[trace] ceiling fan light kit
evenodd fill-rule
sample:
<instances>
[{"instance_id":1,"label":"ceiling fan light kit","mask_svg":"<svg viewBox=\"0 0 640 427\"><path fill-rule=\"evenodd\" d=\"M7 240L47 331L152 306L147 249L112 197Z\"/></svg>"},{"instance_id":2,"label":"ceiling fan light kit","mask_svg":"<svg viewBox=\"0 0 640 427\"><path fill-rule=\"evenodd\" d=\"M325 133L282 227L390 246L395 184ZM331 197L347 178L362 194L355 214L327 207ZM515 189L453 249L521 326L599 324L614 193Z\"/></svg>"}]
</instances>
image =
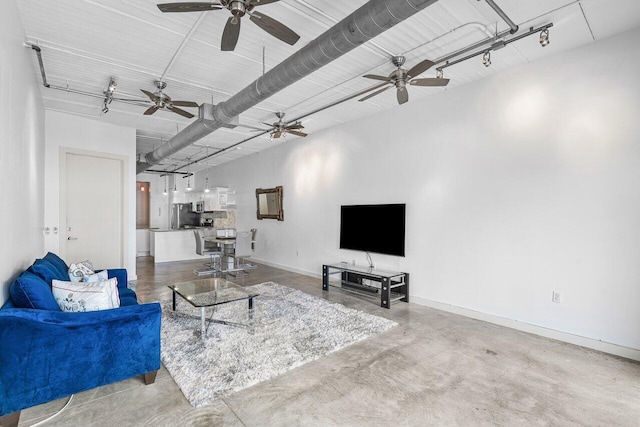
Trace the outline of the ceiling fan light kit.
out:
<instances>
[{"instance_id":1,"label":"ceiling fan light kit","mask_svg":"<svg viewBox=\"0 0 640 427\"><path fill-rule=\"evenodd\" d=\"M304 126L298 121L288 122L288 123L284 121L285 113L281 112L275 112L276 116L278 117L278 121L271 124L262 122L272 129L264 131L269 133L270 141L281 137L285 137L287 133L306 138L307 134L303 132Z\"/></svg>"}]
</instances>

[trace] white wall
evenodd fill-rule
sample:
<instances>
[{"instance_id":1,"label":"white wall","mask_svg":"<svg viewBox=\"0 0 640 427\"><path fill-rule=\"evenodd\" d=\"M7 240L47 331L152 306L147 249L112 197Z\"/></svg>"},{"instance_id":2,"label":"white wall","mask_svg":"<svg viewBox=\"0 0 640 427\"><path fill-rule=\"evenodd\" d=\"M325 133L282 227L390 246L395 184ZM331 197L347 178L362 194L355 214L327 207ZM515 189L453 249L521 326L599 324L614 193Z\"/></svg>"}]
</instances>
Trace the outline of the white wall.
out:
<instances>
[{"instance_id":1,"label":"white wall","mask_svg":"<svg viewBox=\"0 0 640 427\"><path fill-rule=\"evenodd\" d=\"M640 64L640 31L635 31L536 62L357 121L316 133L309 127L310 135L208 171L211 184L228 186L238 191L238 229L258 228L256 258L319 276L322 263L354 259L364 265L365 254L339 249L339 205L365 203L407 203L406 258L372 255L377 266L410 272L412 299L425 303L436 302L640 350L640 144L636 143L640 134L640 83L636 77ZM255 219L255 189L284 185L284 222ZM563 293L562 304L551 303L553 290ZM384 233L384 224L372 232Z\"/></svg>"},{"instance_id":2,"label":"white wall","mask_svg":"<svg viewBox=\"0 0 640 427\"><path fill-rule=\"evenodd\" d=\"M43 226L44 112L38 83L32 67L32 51L24 47L24 33L15 0L3 2L0 17L0 177L3 191L2 202L0 206L0 234L2 241L0 245L0 306L7 298L10 285L20 272L29 266L35 259L43 256Z\"/></svg>"},{"instance_id":3,"label":"white wall","mask_svg":"<svg viewBox=\"0 0 640 427\"><path fill-rule=\"evenodd\" d=\"M60 148L65 147L124 156L128 159L127 164L128 193L127 232L125 238L125 266L130 280L136 280L136 267L135 263L136 247L135 219L136 195L135 191L136 175L135 165L136 161L136 136L135 129L116 126L80 117L53 111L46 111L45 120L46 135L45 152L45 207L44 212L45 224L50 227L59 227L59 178ZM56 235L45 236L45 249L52 252L59 253L60 245L60 234ZM89 208L96 209L100 207L95 206Z\"/></svg>"}]
</instances>

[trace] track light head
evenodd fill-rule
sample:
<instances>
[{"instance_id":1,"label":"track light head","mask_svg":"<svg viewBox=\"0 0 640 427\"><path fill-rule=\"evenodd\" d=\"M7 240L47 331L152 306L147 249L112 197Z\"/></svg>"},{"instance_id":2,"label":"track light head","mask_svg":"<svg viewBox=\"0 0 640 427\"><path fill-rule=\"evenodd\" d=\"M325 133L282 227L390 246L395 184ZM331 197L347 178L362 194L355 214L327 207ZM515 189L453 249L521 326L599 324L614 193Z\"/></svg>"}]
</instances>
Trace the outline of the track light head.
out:
<instances>
[{"instance_id":1,"label":"track light head","mask_svg":"<svg viewBox=\"0 0 640 427\"><path fill-rule=\"evenodd\" d=\"M550 42L549 37L549 30L550 29L546 28L541 31L539 39L539 42L542 47L548 46Z\"/></svg>"},{"instance_id":2,"label":"track light head","mask_svg":"<svg viewBox=\"0 0 640 427\"><path fill-rule=\"evenodd\" d=\"M482 61L482 62L485 67L489 67L492 64L491 59L491 55L490 51L486 51L483 56Z\"/></svg>"},{"instance_id":3,"label":"track light head","mask_svg":"<svg viewBox=\"0 0 640 427\"><path fill-rule=\"evenodd\" d=\"M112 77L110 80L107 90L107 92L111 93L112 95L115 91L117 86L117 84L114 78Z\"/></svg>"},{"instance_id":4,"label":"track light head","mask_svg":"<svg viewBox=\"0 0 640 427\"><path fill-rule=\"evenodd\" d=\"M436 78L443 78L443 69L438 69L437 71Z\"/></svg>"}]
</instances>

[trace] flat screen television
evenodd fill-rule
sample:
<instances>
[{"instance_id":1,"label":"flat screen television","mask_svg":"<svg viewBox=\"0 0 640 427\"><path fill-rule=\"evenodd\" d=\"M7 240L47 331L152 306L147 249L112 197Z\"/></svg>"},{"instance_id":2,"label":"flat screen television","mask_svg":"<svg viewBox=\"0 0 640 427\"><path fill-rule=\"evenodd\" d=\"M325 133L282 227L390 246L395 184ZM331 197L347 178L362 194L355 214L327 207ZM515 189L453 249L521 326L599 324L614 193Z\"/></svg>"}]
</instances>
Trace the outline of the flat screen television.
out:
<instances>
[{"instance_id":1,"label":"flat screen television","mask_svg":"<svg viewBox=\"0 0 640 427\"><path fill-rule=\"evenodd\" d=\"M341 205L340 248L354 250L399 256L405 257L405 204L382 204L378 205Z\"/></svg>"}]
</instances>

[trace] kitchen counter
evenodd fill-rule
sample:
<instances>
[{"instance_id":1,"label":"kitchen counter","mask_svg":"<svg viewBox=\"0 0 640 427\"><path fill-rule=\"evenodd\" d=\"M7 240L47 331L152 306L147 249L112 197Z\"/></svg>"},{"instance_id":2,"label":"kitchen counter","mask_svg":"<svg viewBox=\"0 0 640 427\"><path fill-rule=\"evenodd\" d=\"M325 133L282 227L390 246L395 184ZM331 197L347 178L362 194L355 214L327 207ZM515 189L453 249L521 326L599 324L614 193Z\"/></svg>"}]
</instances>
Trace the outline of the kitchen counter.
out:
<instances>
[{"instance_id":1,"label":"kitchen counter","mask_svg":"<svg viewBox=\"0 0 640 427\"><path fill-rule=\"evenodd\" d=\"M195 227L186 229L151 229L150 238L150 255L154 257L154 263L202 259L207 262L210 258L196 254L194 228L203 229L206 237L211 236L215 236L215 229L211 227Z\"/></svg>"},{"instance_id":2,"label":"kitchen counter","mask_svg":"<svg viewBox=\"0 0 640 427\"><path fill-rule=\"evenodd\" d=\"M160 233L169 232L178 232L191 231L195 229L212 230L215 228L211 227L197 226L193 226L189 228L171 229L167 229L151 228L150 231L153 232L162 232Z\"/></svg>"}]
</instances>

